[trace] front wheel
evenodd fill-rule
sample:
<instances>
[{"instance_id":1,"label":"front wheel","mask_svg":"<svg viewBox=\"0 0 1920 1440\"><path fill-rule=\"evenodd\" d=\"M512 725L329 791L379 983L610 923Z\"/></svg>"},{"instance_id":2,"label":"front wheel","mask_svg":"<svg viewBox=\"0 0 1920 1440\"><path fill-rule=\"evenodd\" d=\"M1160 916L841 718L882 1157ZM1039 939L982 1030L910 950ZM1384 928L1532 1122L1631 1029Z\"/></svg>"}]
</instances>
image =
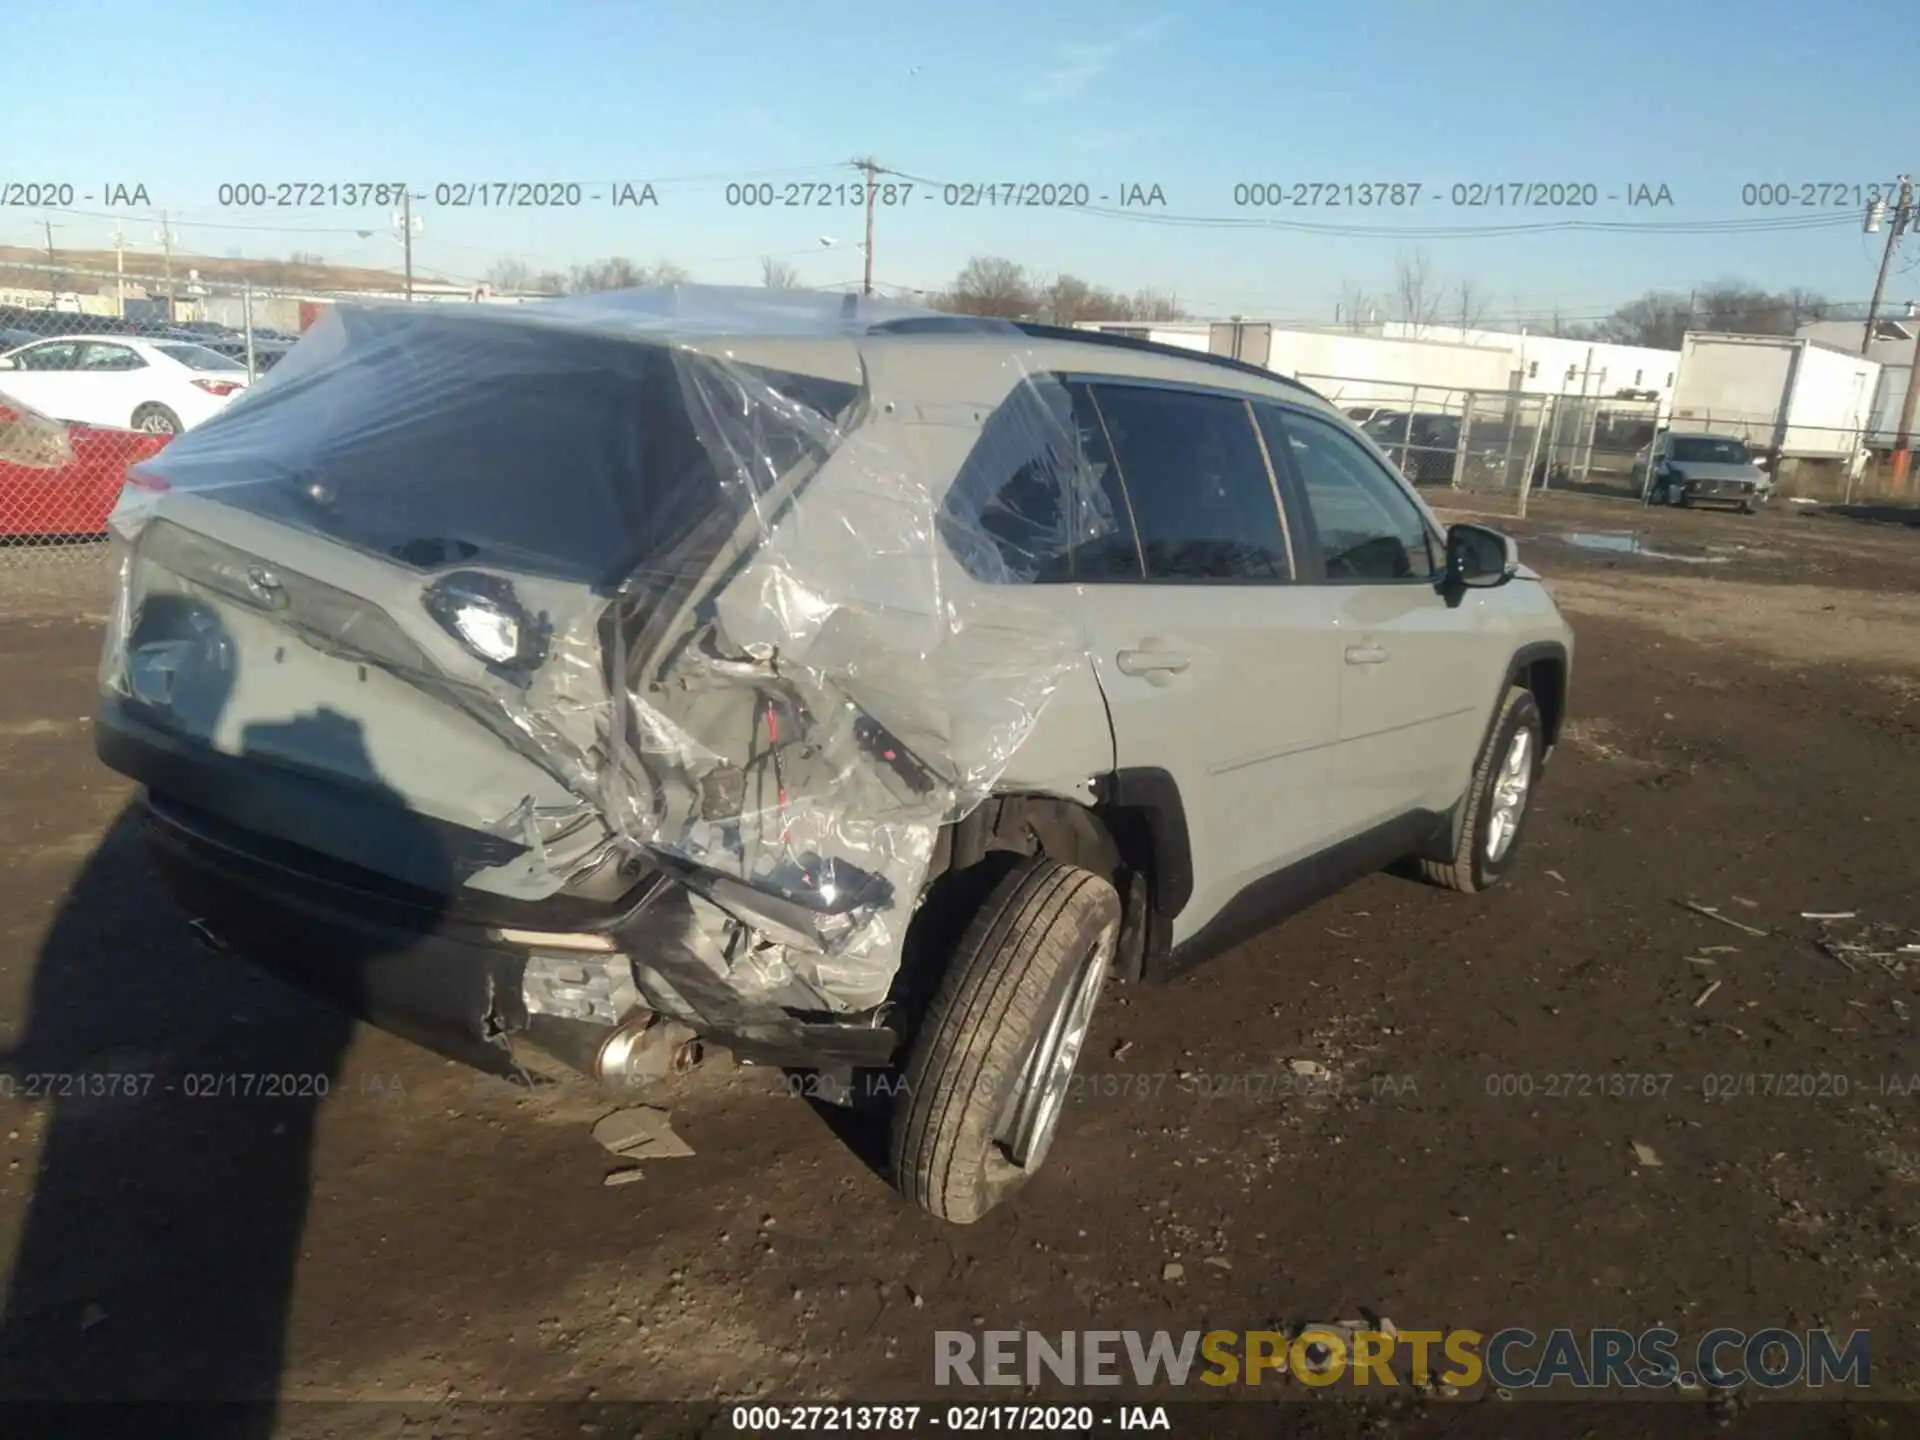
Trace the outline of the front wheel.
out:
<instances>
[{"instance_id":1,"label":"front wheel","mask_svg":"<svg viewBox=\"0 0 1920 1440\"><path fill-rule=\"evenodd\" d=\"M1038 856L1024 860L1004 877L968 926L909 1052L892 1121L890 1156L893 1179L905 1197L937 1217L962 1225L977 1221L1030 1178L1044 1162L1069 1098L1075 1068L1115 952L1121 923L1120 899L1112 884L1086 870Z\"/></svg>"},{"instance_id":2,"label":"front wheel","mask_svg":"<svg viewBox=\"0 0 1920 1440\"><path fill-rule=\"evenodd\" d=\"M1449 862L1420 861L1421 873L1431 882L1465 893L1479 893L1503 881L1518 849L1532 793L1544 758L1544 727L1536 701L1530 691L1518 686L1507 689L1498 716L1479 758L1464 801L1466 808L1453 858Z\"/></svg>"}]
</instances>

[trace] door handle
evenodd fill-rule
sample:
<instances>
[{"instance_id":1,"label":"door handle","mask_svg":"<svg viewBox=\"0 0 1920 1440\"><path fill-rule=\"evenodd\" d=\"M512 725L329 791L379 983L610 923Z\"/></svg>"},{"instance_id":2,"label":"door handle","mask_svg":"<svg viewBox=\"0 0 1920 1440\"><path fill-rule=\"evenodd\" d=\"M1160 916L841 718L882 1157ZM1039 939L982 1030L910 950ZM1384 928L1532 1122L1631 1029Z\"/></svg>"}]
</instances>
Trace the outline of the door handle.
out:
<instances>
[{"instance_id":1,"label":"door handle","mask_svg":"<svg viewBox=\"0 0 1920 1440\"><path fill-rule=\"evenodd\" d=\"M1182 673L1190 667L1191 657L1177 652L1148 649L1122 650L1116 657L1117 667L1122 674L1135 677L1150 677Z\"/></svg>"},{"instance_id":2,"label":"door handle","mask_svg":"<svg viewBox=\"0 0 1920 1440\"><path fill-rule=\"evenodd\" d=\"M1375 645L1348 646L1344 652L1346 663L1353 665L1370 665L1384 663L1389 657L1385 648Z\"/></svg>"}]
</instances>

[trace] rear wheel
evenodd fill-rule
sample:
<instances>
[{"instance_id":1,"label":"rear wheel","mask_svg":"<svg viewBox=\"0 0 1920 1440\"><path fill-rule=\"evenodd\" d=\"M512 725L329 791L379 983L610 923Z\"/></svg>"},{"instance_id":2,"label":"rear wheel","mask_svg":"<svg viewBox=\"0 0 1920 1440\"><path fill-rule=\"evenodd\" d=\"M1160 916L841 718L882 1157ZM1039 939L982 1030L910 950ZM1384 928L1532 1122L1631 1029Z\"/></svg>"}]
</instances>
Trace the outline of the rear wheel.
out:
<instances>
[{"instance_id":1,"label":"rear wheel","mask_svg":"<svg viewBox=\"0 0 1920 1440\"><path fill-rule=\"evenodd\" d=\"M892 1123L890 1158L894 1182L908 1199L940 1218L963 1225L978 1220L1033 1176L1047 1157L1070 1094L1073 1074L1114 955L1121 922L1121 900L1111 884L1086 870L1037 855L1007 873L967 928L910 1050Z\"/></svg>"},{"instance_id":2,"label":"rear wheel","mask_svg":"<svg viewBox=\"0 0 1920 1440\"><path fill-rule=\"evenodd\" d=\"M132 416L132 428L146 433L171 435L179 433L181 427L178 415L168 407L157 403L141 405Z\"/></svg>"},{"instance_id":3,"label":"rear wheel","mask_svg":"<svg viewBox=\"0 0 1920 1440\"><path fill-rule=\"evenodd\" d=\"M1478 761L1465 801L1466 810L1453 858L1448 862L1420 861L1421 872L1429 881L1465 893L1477 893L1502 882L1518 849L1532 791L1543 759L1544 726L1532 692L1518 686L1507 689L1498 717Z\"/></svg>"}]
</instances>

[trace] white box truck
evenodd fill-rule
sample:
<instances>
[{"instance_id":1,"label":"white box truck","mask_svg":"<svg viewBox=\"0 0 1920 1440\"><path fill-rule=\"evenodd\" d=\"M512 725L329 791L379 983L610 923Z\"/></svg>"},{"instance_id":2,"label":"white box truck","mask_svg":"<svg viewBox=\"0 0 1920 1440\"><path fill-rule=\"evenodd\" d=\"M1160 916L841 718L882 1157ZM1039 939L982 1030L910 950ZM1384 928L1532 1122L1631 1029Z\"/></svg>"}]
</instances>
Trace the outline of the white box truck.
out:
<instances>
[{"instance_id":1,"label":"white box truck","mask_svg":"<svg viewBox=\"0 0 1920 1440\"><path fill-rule=\"evenodd\" d=\"M1783 458L1852 461L1871 426L1881 367L1879 362L1806 338L1693 332L1684 336L1669 423L1673 432L1720 434L1742 439L1755 451L1773 451Z\"/></svg>"}]
</instances>

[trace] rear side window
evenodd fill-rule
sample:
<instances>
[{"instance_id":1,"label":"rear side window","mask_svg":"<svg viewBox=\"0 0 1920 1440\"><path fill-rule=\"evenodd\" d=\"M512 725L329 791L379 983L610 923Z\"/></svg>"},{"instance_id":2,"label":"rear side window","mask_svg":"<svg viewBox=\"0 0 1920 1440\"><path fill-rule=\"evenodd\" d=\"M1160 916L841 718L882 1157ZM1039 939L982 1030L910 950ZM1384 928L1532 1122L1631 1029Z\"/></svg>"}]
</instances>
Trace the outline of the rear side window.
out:
<instances>
[{"instance_id":1,"label":"rear side window","mask_svg":"<svg viewBox=\"0 0 1920 1440\"><path fill-rule=\"evenodd\" d=\"M1133 515L1149 581L1180 583L1270 583L1287 581L1291 575L1287 545L1273 485L1246 402L1228 397L1154 387L1102 383L1092 387Z\"/></svg>"},{"instance_id":2,"label":"rear side window","mask_svg":"<svg viewBox=\"0 0 1920 1440\"><path fill-rule=\"evenodd\" d=\"M1272 454L1288 456L1305 496L1327 581L1337 584L1431 579L1436 572L1428 529L1421 513L1399 483L1365 451L1359 442L1332 424L1262 405L1258 417Z\"/></svg>"},{"instance_id":3,"label":"rear side window","mask_svg":"<svg viewBox=\"0 0 1920 1440\"><path fill-rule=\"evenodd\" d=\"M1073 583L1139 577L1139 562L1123 496L1084 387L1066 385L1051 376L1038 376L1018 386L988 419L946 497L939 521L944 540L972 577L990 583Z\"/></svg>"}]
</instances>

